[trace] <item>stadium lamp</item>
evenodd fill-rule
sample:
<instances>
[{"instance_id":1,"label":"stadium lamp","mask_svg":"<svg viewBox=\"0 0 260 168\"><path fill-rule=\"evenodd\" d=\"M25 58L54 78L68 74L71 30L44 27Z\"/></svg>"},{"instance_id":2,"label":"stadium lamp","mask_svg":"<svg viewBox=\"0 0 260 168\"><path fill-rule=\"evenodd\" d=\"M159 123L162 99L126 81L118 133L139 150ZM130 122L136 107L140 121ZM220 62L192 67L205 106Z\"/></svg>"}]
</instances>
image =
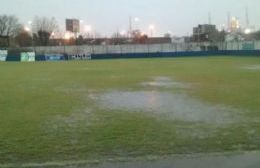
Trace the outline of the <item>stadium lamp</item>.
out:
<instances>
[{"instance_id":1,"label":"stadium lamp","mask_svg":"<svg viewBox=\"0 0 260 168\"><path fill-rule=\"evenodd\" d=\"M25 26L24 29L24 31L29 32L32 30L27 26Z\"/></svg>"},{"instance_id":2,"label":"stadium lamp","mask_svg":"<svg viewBox=\"0 0 260 168\"><path fill-rule=\"evenodd\" d=\"M69 40L71 38L71 34L68 32L66 32L64 36L65 41L66 40Z\"/></svg>"},{"instance_id":3,"label":"stadium lamp","mask_svg":"<svg viewBox=\"0 0 260 168\"><path fill-rule=\"evenodd\" d=\"M149 30L154 30L155 28L156 27L152 24L150 25L149 26Z\"/></svg>"},{"instance_id":4,"label":"stadium lamp","mask_svg":"<svg viewBox=\"0 0 260 168\"><path fill-rule=\"evenodd\" d=\"M251 29L247 28L248 29L245 29L244 33L246 34L250 34L251 33Z\"/></svg>"},{"instance_id":5,"label":"stadium lamp","mask_svg":"<svg viewBox=\"0 0 260 168\"><path fill-rule=\"evenodd\" d=\"M88 33L92 31L92 26L90 25L85 25L84 28L85 32Z\"/></svg>"},{"instance_id":6,"label":"stadium lamp","mask_svg":"<svg viewBox=\"0 0 260 168\"><path fill-rule=\"evenodd\" d=\"M151 37L153 37L153 34L155 29L155 25L151 24L150 24L148 28L151 34Z\"/></svg>"},{"instance_id":7,"label":"stadium lamp","mask_svg":"<svg viewBox=\"0 0 260 168\"><path fill-rule=\"evenodd\" d=\"M54 38L55 36L55 32L52 32L51 34L51 38Z\"/></svg>"},{"instance_id":8,"label":"stadium lamp","mask_svg":"<svg viewBox=\"0 0 260 168\"><path fill-rule=\"evenodd\" d=\"M127 33L127 31L125 30L121 30L120 33L121 36L125 36Z\"/></svg>"},{"instance_id":9,"label":"stadium lamp","mask_svg":"<svg viewBox=\"0 0 260 168\"><path fill-rule=\"evenodd\" d=\"M135 22L139 22L140 20L140 18L139 17L135 17L134 20Z\"/></svg>"}]
</instances>

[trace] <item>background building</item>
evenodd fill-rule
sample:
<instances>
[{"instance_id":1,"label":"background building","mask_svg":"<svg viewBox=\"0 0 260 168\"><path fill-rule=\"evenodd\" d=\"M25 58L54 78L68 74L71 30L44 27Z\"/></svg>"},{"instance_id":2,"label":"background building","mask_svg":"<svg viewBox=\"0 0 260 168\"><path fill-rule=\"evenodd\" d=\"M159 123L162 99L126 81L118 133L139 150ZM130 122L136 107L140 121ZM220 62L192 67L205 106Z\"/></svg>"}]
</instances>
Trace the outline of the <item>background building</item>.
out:
<instances>
[{"instance_id":1,"label":"background building","mask_svg":"<svg viewBox=\"0 0 260 168\"><path fill-rule=\"evenodd\" d=\"M239 19L235 17L232 17L230 24L231 33L232 32L240 32L241 30Z\"/></svg>"},{"instance_id":2,"label":"background building","mask_svg":"<svg viewBox=\"0 0 260 168\"><path fill-rule=\"evenodd\" d=\"M79 33L80 31L80 21L77 19L66 19L66 31L73 33Z\"/></svg>"},{"instance_id":3,"label":"background building","mask_svg":"<svg viewBox=\"0 0 260 168\"><path fill-rule=\"evenodd\" d=\"M193 28L193 41L197 42L201 42L210 41L212 35L217 33L218 32L216 28L216 25L206 24L202 24L204 25L198 25L198 26Z\"/></svg>"}]
</instances>

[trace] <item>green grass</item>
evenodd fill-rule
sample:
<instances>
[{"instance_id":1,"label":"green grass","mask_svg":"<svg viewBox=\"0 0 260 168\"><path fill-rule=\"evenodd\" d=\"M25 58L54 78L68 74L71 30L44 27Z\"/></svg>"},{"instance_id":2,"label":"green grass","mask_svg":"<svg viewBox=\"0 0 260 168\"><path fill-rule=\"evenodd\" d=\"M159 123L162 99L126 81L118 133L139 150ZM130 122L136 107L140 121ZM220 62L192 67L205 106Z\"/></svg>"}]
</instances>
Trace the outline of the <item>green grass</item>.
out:
<instances>
[{"instance_id":1,"label":"green grass","mask_svg":"<svg viewBox=\"0 0 260 168\"><path fill-rule=\"evenodd\" d=\"M100 158L133 157L152 155L161 155L185 153L235 151L233 150L260 150L260 70L249 70L240 68L246 66L260 64L260 58L254 57L205 57L203 58L147 59L110 60L82 62L47 62L25 63L0 63L0 164L13 163L44 162L74 160L88 160ZM110 90L139 90L143 88L138 84L149 80L155 76L166 76L170 78L189 83L197 83L190 89L183 92L204 102L215 104L222 104L241 109L243 116L253 118L252 122L238 123L222 127L215 127L209 124L167 120L144 113L130 113L119 111L103 110L88 96L91 92L100 93ZM180 126L190 132L200 130L200 132L214 132L211 137L200 139L177 133ZM177 91L169 88L169 92ZM86 113L87 109L91 111Z\"/></svg>"}]
</instances>

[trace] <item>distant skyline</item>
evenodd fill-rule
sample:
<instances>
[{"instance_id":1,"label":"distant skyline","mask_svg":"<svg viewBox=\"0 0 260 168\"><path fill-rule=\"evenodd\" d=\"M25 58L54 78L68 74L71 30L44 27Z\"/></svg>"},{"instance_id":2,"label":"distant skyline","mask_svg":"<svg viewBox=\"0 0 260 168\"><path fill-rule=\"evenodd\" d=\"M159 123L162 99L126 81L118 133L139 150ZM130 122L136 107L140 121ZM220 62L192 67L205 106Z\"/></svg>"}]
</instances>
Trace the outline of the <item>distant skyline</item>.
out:
<instances>
[{"instance_id":1,"label":"distant skyline","mask_svg":"<svg viewBox=\"0 0 260 168\"><path fill-rule=\"evenodd\" d=\"M2 0L0 14L12 14L17 16L23 24L33 20L35 16L55 17L59 24L61 30L65 30L65 18L75 18L84 20L84 24L91 25L95 31L104 36L109 36L115 32L129 29L129 15L133 18L138 17L139 21L133 24L134 28L138 28L147 33L148 33L148 26L151 24L155 25L155 35L162 35L170 31L174 35L181 36L191 34L194 26L201 24L208 23L208 13L211 12L211 23L219 26L224 24L227 25L227 12L231 12L231 16L238 17L242 25L245 25L246 20L245 15L245 9L248 8L249 12L250 24L255 26L258 30L260 27L260 12L259 8L260 4L259 0L186 0L43 0Z\"/></svg>"}]
</instances>

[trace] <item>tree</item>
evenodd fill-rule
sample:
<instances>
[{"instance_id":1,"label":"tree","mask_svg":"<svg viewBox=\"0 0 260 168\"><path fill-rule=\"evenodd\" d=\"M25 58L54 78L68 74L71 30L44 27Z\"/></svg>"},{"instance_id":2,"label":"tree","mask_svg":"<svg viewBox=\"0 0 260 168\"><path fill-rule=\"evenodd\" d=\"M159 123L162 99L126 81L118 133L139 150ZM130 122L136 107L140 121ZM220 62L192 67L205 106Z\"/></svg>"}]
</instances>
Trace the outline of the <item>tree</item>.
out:
<instances>
[{"instance_id":1,"label":"tree","mask_svg":"<svg viewBox=\"0 0 260 168\"><path fill-rule=\"evenodd\" d=\"M223 29L223 31L216 31L210 32L208 36L208 40L211 42L224 42L225 40L226 33Z\"/></svg>"},{"instance_id":2,"label":"tree","mask_svg":"<svg viewBox=\"0 0 260 168\"><path fill-rule=\"evenodd\" d=\"M138 29L133 31L132 30L132 35L134 42L134 43L138 43L142 44L147 43L148 39L148 35L147 35L143 33L139 30Z\"/></svg>"},{"instance_id":3,"label":"tree","mask_svg":"<svg viewBox=\"0 0 260 168\"><path fill-rule=\"evenodd\" d=\"M131 33L131 37L135 38L133 39L138 39L142 36L142 32L141 31L137 29L138 30L133 30Z\"/></svg>"},{"instance_id":4,"label":"tree","mask_svg":"<svg viewBox=\"0 0 260 168\"><path fill-rule=\"evenodd\" d=\"M168 32L169 33L165 33L164 36L166 38L171 38L172 35Z\"/></svg>"},{"instance_id":5,"label":"tree","mask_svg":"<svg viewBox=\"0 0 260 168\"><path fill-rule=\"evenodd\" d=\"M34 37L37 39L33 39L40 45L48 46L50 38L52 34L53 33L58 30L58 25L56 20L55 19L55 18L37 17L35 17L35 18L32 25L33 27L33 31Z\"/></svg>"},{"instance_id":6,"label":"tree","mask_svg":"<svg viewBox=\"0 0 260 168\"><path fill-rule=\"evenodd\" d=\"M84 39L82 35L80 35L76 40L76 45L83 45L84 43Z\"/></svg>"},{"instance_id":7,"label":"tree","mask_svg":"<svg viewBox=\"0 0 260 168\"><path fill-rule=\"evenodd\" d=\"M244 34L244 37L248 40L260 40L260 31L258 31L248 34Z\"/></svg>"},{"instance_id":8,"label":"tree","mask_svg":"<svg viewBox=\"0 0 260 168\"><path fill-rule=\"evenodd\" d=\"M23 47L27 47L32 45L32 38L31 36L27 31L21 30L19 34L15 37L16 42L20 45L19 46Z\"/></svg>"},{"instance_id":9,"label":"tree","mask_svg":"<svg viewBox=\"0 0 260 168\"><path fill-rule=\"evenodd\" d=\"M16 16L10 15L11 16L5 15L0 15L0 37L6 38L7 40L7 47L11 46L10 45L10 38L12 38L16 36L21 29L22 26L21 25L19 22L18 18Z\"/></svg>"},{"instance_id":10,"label":"tree","mask_svg":"<svg viewBox=\"0 0 260 168\"><path fill-rule=\"evenodd\" d=\"M117 33L116 31L113 35L112 33L111 39L111 43L115 45L124 44L126 40L126 36L123 35L117 31Z\"/></svg>"},{"instance_id":11,"label":"tree","mask_svg":"<svg viewBox=\"0 0 260 168\"><path fill-rule=\"evenodd\" d=\"M148 39L148 35L144 34L145 35L140 35L142 36L137 39L138 43L142 44L147 43Z\"/></svg>"}]
</instances>

